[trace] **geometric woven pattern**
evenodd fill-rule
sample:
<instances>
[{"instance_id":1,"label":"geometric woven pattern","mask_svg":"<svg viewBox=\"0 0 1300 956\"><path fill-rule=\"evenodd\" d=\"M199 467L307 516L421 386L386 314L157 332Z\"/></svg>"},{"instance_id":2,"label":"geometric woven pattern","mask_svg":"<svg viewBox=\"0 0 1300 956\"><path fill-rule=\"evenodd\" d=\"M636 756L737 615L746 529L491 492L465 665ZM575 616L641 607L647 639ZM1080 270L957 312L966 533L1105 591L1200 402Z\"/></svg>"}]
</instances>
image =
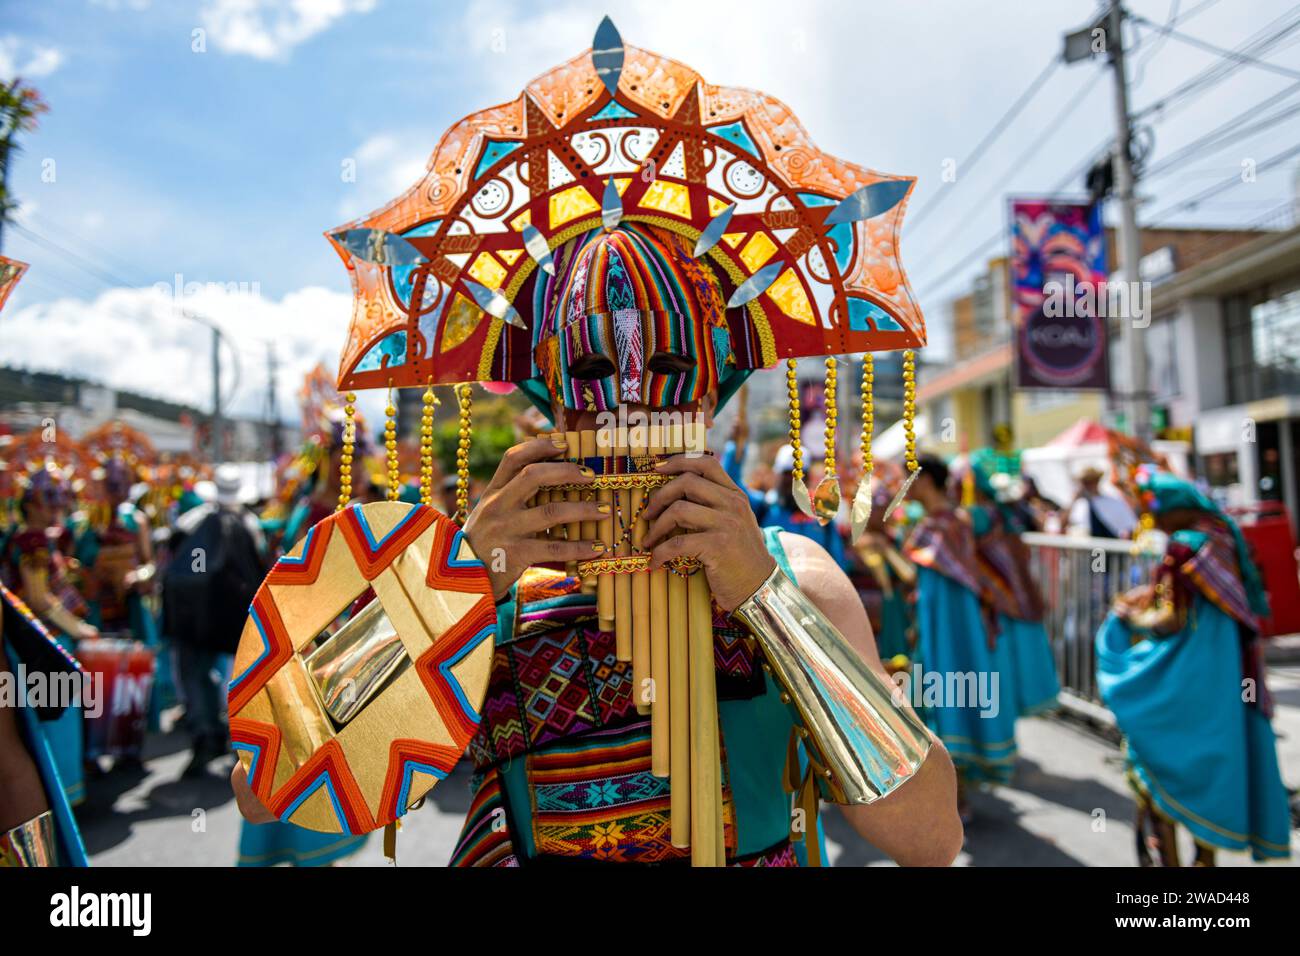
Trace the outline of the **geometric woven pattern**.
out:
<instances>
[{"instance_id":1,"label":"geometric woven pattern","mask_svg":"<svg viewBox=\"0 0 1300 956\"><path fill-rule=\"evenodd\" d=\"M394 821L452 769L476 730L493 651L496 618L487 575L458 528L431 507L394 502L381 502L344 509L318 523L292 552L279 560L256 593L237 653L229 695L231 739L256 794L280 819L323 832L360 834ZM374 591L373 604L351 611L349 624L335 620L369 589Z\"/></svg>"}]
</instances>

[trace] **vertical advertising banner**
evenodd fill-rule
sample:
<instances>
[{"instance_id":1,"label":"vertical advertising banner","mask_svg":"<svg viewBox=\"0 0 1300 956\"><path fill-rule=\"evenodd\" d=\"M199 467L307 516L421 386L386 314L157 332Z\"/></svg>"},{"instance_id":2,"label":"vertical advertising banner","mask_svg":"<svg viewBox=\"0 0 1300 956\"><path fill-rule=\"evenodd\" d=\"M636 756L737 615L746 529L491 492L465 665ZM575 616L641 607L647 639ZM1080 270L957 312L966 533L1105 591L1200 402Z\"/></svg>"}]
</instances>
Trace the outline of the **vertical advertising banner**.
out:
<instances>
[{"instance_id":1,"label":"vertical advertising banner","mask_svg":"<svg viewBox=\"0 0 1300 956\"><path fill-rule=\"evenodd\" d=\"M1109 384L1106 313L1106 246L1099 204L1041 199L1012 199L1010 209L1011 239L1010 281L1016 352L1016 387L1024 389L1106 390Z\"/></svg>"}]
</instances>

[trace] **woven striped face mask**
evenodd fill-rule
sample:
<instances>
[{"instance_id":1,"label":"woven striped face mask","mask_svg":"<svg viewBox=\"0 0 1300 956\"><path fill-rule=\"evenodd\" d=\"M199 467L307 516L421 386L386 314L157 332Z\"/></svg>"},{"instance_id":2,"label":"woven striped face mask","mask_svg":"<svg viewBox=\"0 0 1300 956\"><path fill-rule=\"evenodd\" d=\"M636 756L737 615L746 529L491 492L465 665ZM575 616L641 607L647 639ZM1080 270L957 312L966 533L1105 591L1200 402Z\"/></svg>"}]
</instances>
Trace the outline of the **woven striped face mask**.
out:
<instances>
[{"instance_id":1,"label":"woven striped face mask","mask_svg":"<svg viewBox=\"0 0 1300 956\"><path fill-rule=\"evenodd\" d=\"M707 267L691 257L683 239L672 233L627 222L612 230L591 233L558 252L556 276L538 287L542 297L534 359L538 373L565 408L575 411L610 411L622 404L661 408L691 404L717 388L721 371L733 353L720 288Z\"/></svg>"}]
</instances>

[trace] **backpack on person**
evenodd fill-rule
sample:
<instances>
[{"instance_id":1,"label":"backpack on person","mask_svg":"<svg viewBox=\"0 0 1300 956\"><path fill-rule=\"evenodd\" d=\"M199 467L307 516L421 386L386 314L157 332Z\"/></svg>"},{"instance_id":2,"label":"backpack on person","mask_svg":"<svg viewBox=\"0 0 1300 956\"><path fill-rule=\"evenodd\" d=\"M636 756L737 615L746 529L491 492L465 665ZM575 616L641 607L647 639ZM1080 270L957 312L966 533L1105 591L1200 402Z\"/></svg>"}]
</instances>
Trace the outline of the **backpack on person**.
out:
<instances>
[{"instance_id":1,"label":"backpack on person","mask_svg":"<svg viewBox=\"0 0 1300 956\"><path fill-rule=\"evenodd\" d=\"M240 513L216 506L186 534L185 522L178 523L181 536L173 545L173 556L163 574L163 632L176 641L218 653L235 653L250 605L266 571L253 537Z\"/></svg>"}]
</instances>

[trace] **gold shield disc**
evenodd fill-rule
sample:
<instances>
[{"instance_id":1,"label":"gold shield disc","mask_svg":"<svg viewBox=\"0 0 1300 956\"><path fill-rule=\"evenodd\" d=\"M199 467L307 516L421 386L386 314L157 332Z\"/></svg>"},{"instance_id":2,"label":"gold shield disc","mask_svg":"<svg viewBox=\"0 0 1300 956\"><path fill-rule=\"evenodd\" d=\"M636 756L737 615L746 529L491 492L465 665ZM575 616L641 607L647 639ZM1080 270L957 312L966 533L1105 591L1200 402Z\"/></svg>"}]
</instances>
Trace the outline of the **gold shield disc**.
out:
<instances>
[{"instance_id":1,"label":"gold shield disc","mask_svg":"<svg viewBox=\"0 0 1300 956\"><path fill-rule=\"evenodd\" d=\"M453 768L478 726L494 648L496 611L487 574L458 526L433 508L397 501L350 506L315 525L298 545L276 563L254 597L236 654L228 699L232 744L259 799L283 821L327 833L365 833L395 821Z\"/></svg>"}]
</instances>

